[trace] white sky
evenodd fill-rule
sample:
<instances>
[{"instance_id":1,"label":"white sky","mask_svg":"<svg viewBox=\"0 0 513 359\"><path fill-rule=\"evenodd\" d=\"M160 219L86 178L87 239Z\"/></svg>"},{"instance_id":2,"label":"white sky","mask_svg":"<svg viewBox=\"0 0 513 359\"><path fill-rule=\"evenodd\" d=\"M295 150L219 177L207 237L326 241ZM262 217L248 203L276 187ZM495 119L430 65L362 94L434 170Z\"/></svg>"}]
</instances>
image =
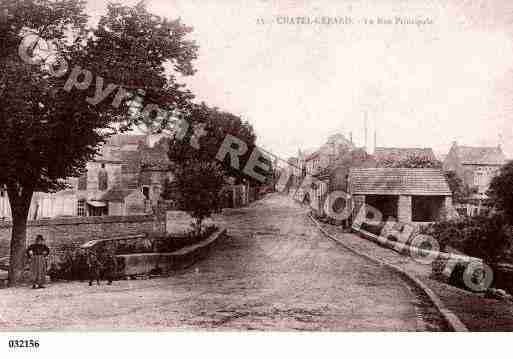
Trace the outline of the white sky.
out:
<instances>
[{"instance_id":1,"label":"white sky","mask_svg":"<svg viewBox=\"0 0 513 359\"><path fill-rule=\"evenodd\" d=\"M200 45L197 73L185 81L199 100L249 119L255 128L260 145L282 156L294 155L298 148L318 147L333 132L353 133L354 141L363 144L363 113L368 112L370 140L375 126L379 146L407 146L432 147L438 152L446 152L453 140L466 145L497 145L500 132L503 136L505 152L513 158L513 131L511 126L513 111L513 0L385 0L379 1L355 0L351 1L315 0L308 1L208 0L146 0L149 10L159 15L174 18L180 17L184 23L195 28L191 36ZM277 16L349 16L356 22L365 18L392 17L396 16L430 18L434 24L421 26L411 25L298 25L276 24ZM88 10L95 18L105 11L105 0L88 0ZM259 17L274 24L256 24ZM131 5L137 1L120 1Z\"/></svg>"}]
</instances>

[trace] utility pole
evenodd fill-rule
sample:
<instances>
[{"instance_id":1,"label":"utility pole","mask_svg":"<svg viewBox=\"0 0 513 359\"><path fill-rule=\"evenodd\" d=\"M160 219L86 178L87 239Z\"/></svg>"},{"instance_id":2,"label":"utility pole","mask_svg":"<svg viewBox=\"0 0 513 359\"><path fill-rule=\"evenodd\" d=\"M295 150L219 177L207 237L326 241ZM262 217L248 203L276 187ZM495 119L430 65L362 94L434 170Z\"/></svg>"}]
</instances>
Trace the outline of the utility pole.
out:
<instances>
[{"instance_id":1,"label":"utility pole","mask_svg":"<svg viewBox=\"0 0 513 359\"><path fill-rule=\"evenodd\" d=\"M368 136L367 121L367 111L365 111L364 114L364 148L366 152L368 151L367 140Z\"/></svg>"}]
</instances>

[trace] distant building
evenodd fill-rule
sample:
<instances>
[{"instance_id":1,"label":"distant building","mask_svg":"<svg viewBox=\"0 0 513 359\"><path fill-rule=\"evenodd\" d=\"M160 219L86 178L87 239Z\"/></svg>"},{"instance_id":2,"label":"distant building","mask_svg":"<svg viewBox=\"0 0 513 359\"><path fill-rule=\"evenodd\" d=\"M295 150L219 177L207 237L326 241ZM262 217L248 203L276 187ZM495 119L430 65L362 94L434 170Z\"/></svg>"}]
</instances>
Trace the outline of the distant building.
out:
<instances>
[{"instance_id":1,"label":"distant building","mask_svg":"<svg viewBox=\"0 0 513 359\"><path fill-rule=\"evenodd\" d=\"M69 188L55 193L48 193L36 192L33 196L28 218L32 219L48 218L66 216L93 216L146 214L150 213L157 204L165 182L173 179L167 154L167 144L164 139L150 147L151 140L150 136L138 135L127 135L123 134L110 137L100 150L100 154L92 161L87 163L85 173L80 178L68 178ZM0 194L0 217L10 219L11 215L8 197L3 190Z\"/></svg>"},{"instance_id":2,"label":"distant building","mask_svg":"<svg viewBox=\"0 0 513 359\"><path fill-rule=\"evenodd\" d=\"M452 205L452 195L442 169L408 168L352 168L349 174L349 190L354 202L354 215L356 215L363 204L368 204L379 210L383 216L382 220L386 221L390 216L402 223L422 223L438 221L451 216L454 212Z\"/></svg>"},{"instance_id":3,"label":"distant building","mask_svg":"<svg viewBox=\"0 0 513 359\"><path fill-rule=\"evenodd\" d=\"M364 202L378 209L384 214L384 220L391 216L402 222L413 223L433 222L456 215L452 203L452 195L444 174L441 168L384 168L413 157L421 158L436 163L437 159L431 148L410 148L376 147L373 155L368 154L365 148L358 148L339 134L330 137L326 143L318 149L305 154L300 152L298 157L300 166L305 168L304 172L312 175L316 180L313 188L306 193L300 193L299 198L307 198L312 210L321 216L324 212L323 205L329 193L337 190L349 193L353 199L355 205L361 206Z\"/></svg>"},{"instance_id":4,"label":"distant building","mask_svg":"<svg viewBox=\"0 0 513 359\"><path fill-rule=\"evenodd\" d=\"M497 174L499 170L506 162L506 158L500 146L494 147L481 147L461 146L454 142L443 163L443 169L447 171L454 171L463 181L466 186L477 189L478 195L484 195L488 189L492 178Z\"/></svg>"},{"instance_id":5,"label":"distant building","mask_svg":"<svg viewBox=\"0 0 513 359\"><path fill-rule=\"evenodd\" d=\"M299 156L300 167L304 168L303 175L309 174L316 179L315 184L311 190L306 193L299 192L299 198L306 198L312 208L316 213L320 214L324 213L323 205L329 192L336 190L346 190L348 173L351 167L371 166L375 166L372 156L368 155L364 148L358 148L341 134L336 134L329 137L326 142L318 149L305 156Z\"/></svg>"},{"instance_id":6,"label":"distant building","mask_svg":"<svg viewBox=\"0 0 513 359\"><path fill-rule=\"evenodd\" d=\"M341 134L335 134L328 137L326 143L316 150L308 154L301 154L300 152L299 161L300 167L305 169L305 174L316 175L333 164L335 160L343 154L354 149L355 147L353 143Z\"/></svg>"}]
</instances>

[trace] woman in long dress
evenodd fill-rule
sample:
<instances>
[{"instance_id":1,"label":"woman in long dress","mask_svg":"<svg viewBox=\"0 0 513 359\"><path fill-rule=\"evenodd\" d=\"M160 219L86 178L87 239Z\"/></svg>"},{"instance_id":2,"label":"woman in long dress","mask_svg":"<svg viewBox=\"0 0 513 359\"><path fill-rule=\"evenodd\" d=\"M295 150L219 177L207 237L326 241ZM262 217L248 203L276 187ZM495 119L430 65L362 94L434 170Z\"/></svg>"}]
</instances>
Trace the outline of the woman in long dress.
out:
<instances>
[{"instance_id":1,"label":"woman in long dress","mask_svg":"<svg viewBox=\"0 0 513 359\"><path fill-rule=\"evenodd\" d=\"M42 235L36 235L35 243L30 245L27 249L27 254L30 260L30 266L32 277L33 284L32 289L43 288L46 281L47 263L46 261L50 251L48 247L44 243L44 239Z\"/></svg>"}]
</instances>

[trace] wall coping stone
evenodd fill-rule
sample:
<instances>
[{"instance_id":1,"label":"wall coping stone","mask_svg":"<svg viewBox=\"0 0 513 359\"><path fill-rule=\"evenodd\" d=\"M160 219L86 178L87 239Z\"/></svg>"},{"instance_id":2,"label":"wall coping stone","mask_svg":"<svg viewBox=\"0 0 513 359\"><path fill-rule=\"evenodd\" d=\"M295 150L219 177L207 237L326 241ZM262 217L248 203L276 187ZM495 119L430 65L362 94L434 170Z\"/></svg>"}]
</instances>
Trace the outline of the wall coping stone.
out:
<instances>
[{"instance_id":1,"label":"wall coping stone","mask_svg":"<svg viewBox=\"0 0 513 359\"><path fill-rule=\"evenodd\" d=\"M126 216L72 216L66 217L46 218L35 220L29 220L26 226L30 227L63 225L84 224L116 223L145 222L153 221L157 218L153 215L130 215ZM0 228L8 228L12 227L12 221L0 221Z\"/></svg>"}]
</instances>

